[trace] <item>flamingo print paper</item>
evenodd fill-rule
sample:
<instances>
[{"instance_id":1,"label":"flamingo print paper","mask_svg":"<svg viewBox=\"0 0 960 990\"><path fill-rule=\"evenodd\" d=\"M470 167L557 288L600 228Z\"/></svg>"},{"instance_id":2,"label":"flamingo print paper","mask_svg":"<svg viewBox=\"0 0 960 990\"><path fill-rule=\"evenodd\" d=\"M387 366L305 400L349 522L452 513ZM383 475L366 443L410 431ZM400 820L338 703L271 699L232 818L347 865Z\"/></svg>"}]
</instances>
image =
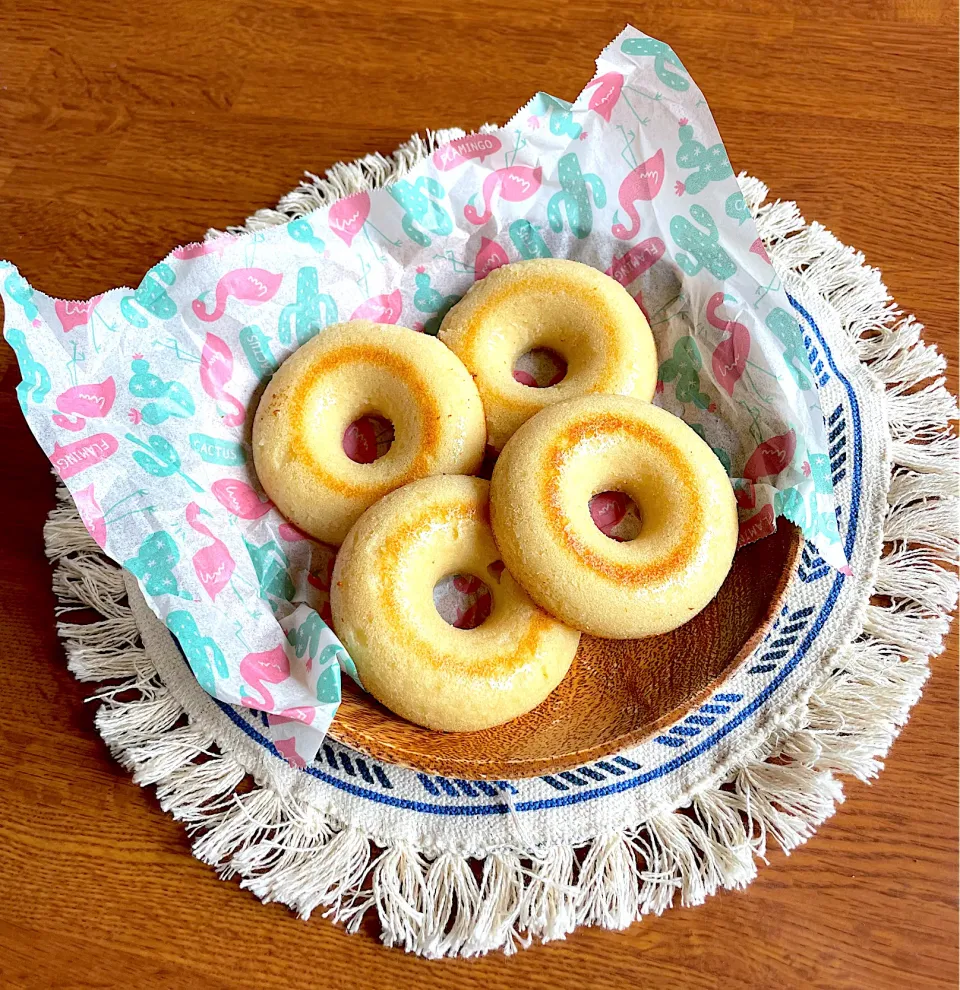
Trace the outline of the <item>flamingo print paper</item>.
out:
<instances>
[{"instance_id":1,"label":"flamingo print paper","mask_svg":"<svg viewBox=\"0 0 960 990\"><path fill-rule=\"evenodd\" d=\"M660 359L657 402L686 420L711 445L731 476L740 506L743 542L771 533L778 515L796 521L826 561L842 568L824 424L817 398L818 365L759 238L704 98L671 48L629 27L600 55L597 74L572 104L538 93L503 129L456 139L383 190L360 193L265 231L178 248L148 271L136 289L115 289L82 302L56 300L35 291L9 263L0 266L6 337L20 363L19 403L35 435L70 491L93 538L138 579L149 604L177 638L203 688L226 703L259 709L279 752L299 765L313 758L340 700L341 672L357 673L326 621L333 549L319 545L286 523L264 494L251 467L250 426L261 389L287 355L335 321L363 317L436 335L444 315L475 281L510 261L539 257L570 257L603 270L626 286L651 321ZM373 459L379 439L372 425L347 439ZM613 503L598 508L603 524L617 525L622 511Z\"/></svg>"}]
</instances>

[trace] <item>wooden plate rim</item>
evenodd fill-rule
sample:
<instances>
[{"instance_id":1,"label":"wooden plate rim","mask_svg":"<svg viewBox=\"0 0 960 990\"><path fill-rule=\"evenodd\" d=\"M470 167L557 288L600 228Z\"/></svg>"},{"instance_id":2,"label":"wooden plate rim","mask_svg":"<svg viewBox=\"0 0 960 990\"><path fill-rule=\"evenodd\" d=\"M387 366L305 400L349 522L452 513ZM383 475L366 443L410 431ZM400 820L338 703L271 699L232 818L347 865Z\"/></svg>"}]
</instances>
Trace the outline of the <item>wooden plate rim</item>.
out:
<instances>
[{"instance_id":1,"label":"wooden plate rim","mask_svg":"<svg viewBox=\"0 0 960 990\"><path fill-rule=\"evenodd\" d=\"M467 780L502 779L520 779L577 767L638 745L665 727L678 721L684 714L702 703L747 660L769 630L781 608L784 595L797 570L800 552L804 541L799 528L788 523L791 533L785 564L767 609L754 632L727 667L700 692L652 723L576 751L552 757L491 758L485 762L510 769L484 772L484 759L451 756L435 757L410 751L394 743L377 741L371 747L368 736L355 734L335 717L327 732L329 737L370 757L414 770Z\"/></svg>"}]
</instances>

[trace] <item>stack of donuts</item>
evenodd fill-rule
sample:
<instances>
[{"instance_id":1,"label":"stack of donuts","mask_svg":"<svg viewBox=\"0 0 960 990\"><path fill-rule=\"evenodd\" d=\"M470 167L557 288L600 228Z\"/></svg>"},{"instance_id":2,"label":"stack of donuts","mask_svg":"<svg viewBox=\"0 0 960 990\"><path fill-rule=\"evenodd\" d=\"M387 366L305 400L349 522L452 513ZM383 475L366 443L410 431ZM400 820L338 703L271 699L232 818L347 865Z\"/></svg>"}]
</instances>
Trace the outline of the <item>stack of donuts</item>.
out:
<instances>
[{"instance_id":1,"label":"stack of donuts","mask_svg":"<svg viewBox=\"0 0 960 990\"><path fill-rule=\"evenodd\" d=\"M657 357L652 332L640 308L619 283L587 265L565 260L540 259L505 265L478 282L446 315L437 337L358 320L327 327L283 362L262 396L253 427L254 466L265 490L285 518L315 539L339 546L330 592L334 630L349 652L364 686L381 703L412 722L443 731L470 731L501 724L534 708L557 686L574 660L581 634L628 640L667 632L692 618L715 596L731 566L737 540L737 511L730 480L709 446L680 419L651 404L657 380ZM489 616L474 629L456 628L441 617L434 603L434 587L451 575L471 575L488 584L493 601ZM630 540L612 539L594 524L589 502L602 492L623 492L638 508L640 531ZM367 415L390 420L395 436L384 456L360 464L347 455L342 441L349 426ZM519 356L547 348L566 360L567 374L550 388L528 387L513 374ZM497 455L490 482L477 476L489 451Z\"/></svg>"}]
</instances>

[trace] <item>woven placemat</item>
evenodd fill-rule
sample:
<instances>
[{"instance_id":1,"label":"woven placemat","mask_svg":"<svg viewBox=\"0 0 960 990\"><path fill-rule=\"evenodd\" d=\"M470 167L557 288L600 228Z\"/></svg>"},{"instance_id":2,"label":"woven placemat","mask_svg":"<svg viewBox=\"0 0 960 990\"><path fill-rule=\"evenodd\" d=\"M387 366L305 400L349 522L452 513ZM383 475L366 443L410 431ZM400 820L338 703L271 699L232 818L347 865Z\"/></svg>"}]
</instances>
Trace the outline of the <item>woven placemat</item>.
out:
<instances>
[{"instance_id":1,"label":"woven placemat","mask_svg":"<svg viewBox=\"0 0 960 990\"><path fill-rule=\"evenodd\" d=\"M170 636L147 608L138 590L91 540L65 490L45 529L69 666L78 678L100 684L97 727L115 755L194 835L194 854L266 901L279 899L307 919L317 907L355 931L368 911L377 914L384 942L429 956L481 954L561 937L583 924L618 928L675 903L698 904L718 889L748 884L771 841L788 851L809 838L842 798L841 775L870 779L920 694L931 655L939 653L957 597L957 441L950 426L957 406L942 384L943 358L921 341L921 326L893 304L877 272L817 223L806 224L793 203L768 203L762 182L739 177L773 265L794 305L828 425L840 529L854 574L840 575L806 548L775 626L753 654L699 709L641 746L568 772L525 780L482 782L433 777L370 759L330 741L305 771L292 769L258 730L261 714L216 702L197 685ZM461 130L414 137L391 157L374 155L314 177L231 232L246 233L290 220L344 196L390 182ZM98 623L72 622L69 613L82 606L100 611Z\"/></svg>"}]
</instances>

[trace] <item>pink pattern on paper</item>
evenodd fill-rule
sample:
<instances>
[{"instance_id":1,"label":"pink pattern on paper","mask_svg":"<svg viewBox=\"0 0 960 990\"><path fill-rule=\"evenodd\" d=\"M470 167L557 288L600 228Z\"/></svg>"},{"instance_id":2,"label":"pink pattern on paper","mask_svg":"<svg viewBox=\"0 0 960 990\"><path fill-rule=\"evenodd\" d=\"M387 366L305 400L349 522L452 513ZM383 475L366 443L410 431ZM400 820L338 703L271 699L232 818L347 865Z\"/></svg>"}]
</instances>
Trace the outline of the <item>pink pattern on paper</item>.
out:
<instances>
[{"instance_id":1,"label":"pink pattern on paper","mask_svg":"<svg viewBox=\"0 0 960 990\"><path fill-rule=\"evenodd\" d=\"M586 89L595 88L588 105L589 109L594 110L609 124L612 112L620 96L625 77L617 72L610 72L597 77L587 84Z\"/></svg>"},{"instance_id":2,"label":"pink pattern on paper","mask_svg":"<svg viewBox=\"0 0 960 990\"><path fill-rule=\"evenodd\" d=\"M103 512L95 496L93 482L86 487L75 492L73 497L79 513L81 520L93 539L102 548L106 546L106 524Z\"/></svg>"},{"instance_id":3,"label":"pink pattern on paper","mask_svg":"<svg viewBox=\"0 0 960 990\"><path fill-rule=\"evenodd\" d=\"M109 458L118 450L118 442L112 434L100 433L65 445L56 444L49 457L61 479L66 480Z\"/></svg>"},{"instance_id":4,"label":"pink pattern on paper","mask_svg":"<svg viewBox=\"0 0 960 990\"><path fill-rule=\"evenodd\" d=\"M246 482L232 478L220 478L211 485L211 492L219 503L230 512L239 518L247 520L255 520L266 514L273 507L273 503L268 499L261 499L257 492Z\"/></svg>"},{"instance_id":5,"label":"pink pattern on paper","mask_svg":"<svg viewBox=\"0 0 960 990\"><path fill-rule=\"evenodd\" d=\"M719 385L732 397L736 383L744 373L752 339L749 330L744 324L724 319L718 312L726 297L722 291L713 294L707 302L705 309L708 323L712 326L728 335L715 347L712 358L712 369Z\"/></svg>"},{"instance_id":6,"label":"pink pattern on paper","mask_svg":"<svg viewBox=\"0 0 960 990\"><path fill-rule=\"evenodd\" d=\"M220 337L208 332L203 347L199 372L201 384L205 392L220 403L228 405L232 410L223 416L224 424L231 427L238 426L244 422L246 410L243 404L234 396L227 391L225 387L233 375L234 359L229 347Z\"/></svg>"},{"instance_id":7,"label":"pink pattern on paper","mask_svg":"<svg viewBox=\"0 0 960 990\"><path fill-rule=\"evenodd\" d=\"M491 134L470 134L453 140L448 144L439 148L434 152L432 157L434 165L441 171L448 171L455 168L471 159L477 159L482 163L486 157L501 150L502 144L499 138Z\"/></svg>"},{"instance_id":8,"label":"pink pattern on paper","mask_svg":"<svg viewBox=\"0 0 960 990\"><path fill-rule=\"evenodd\" d=\"M651 268L664 255L666 248L664 241L658 237L651 237L637 244L620 257L614 259L605 273L625 287Z\"/></svg>"},{"instance_id":9,"label":"pink pattern on paper","mask_svg":"<svg viewBox=\"0 0 960 990\"><path fill-rule=\"evenodd\" d=\"M743 477L755 482L765 477L774 477L786 468L792 459L796 449L796 433L791 429L785 434L773 437L760 444L749 457L743 469Z\"/></svg>"},{"instance_id":10,"label":"pink pattern on paper","mask_svg":"<svg viewBox=\"0 0 960 990\"><path fill-rule=\"evenodd\" d=\"M290 676L289 660L282 645L278 645L271 650L247 654L241 661L239 667L241 677L246 684L261 695L262 701L258 701L244 698L243 703L248 707L271 709L275 707L272 694L264 685L268 683L274 685L281 683Z\"/></svg>"},{"instance_id":11,"label":"pink pattern on paper","mask_svg":"<svg viewBox=\"0 0 960 990\"><path fill-rule=\"evenodd\" d=\"M260 305L272 298L280 287L283 276L260 268L245 268L234 270L223 275L218 281L215 292L215 305L213 311L207 311L206 306L201 299L195 299L192 304L192 309L196 317L205 322L214 322L224 315L228 299L232 297L250 306Z\"/></svg>"},{"instance_id":12,"label":"pink pattern on paper","mask_svg":"<svg viewBox=\"0 0 960 990\"><path fill-rule=\"evenodd\" d=\"M475 276L475 281L481 280L494 270L509 263L509 259L505 251L497 242L485 237L481 237L480 246L474 262Z\"/></svg>"},{"instance_id":13,"label":"pink pattern on paper","mask_svg":"<svg viewBox=\"0 0 960 990\"><path fill-rule=\"evenodd\" d=\"M480 214L470 202L464 208L464 216L472 224L479 226L491 219L493 199L499 189L501 200L511 202L519 202L530 198L539 190L542 179L542 168L538 166L534 167L516 165L494 171L487 176L483 183L482 190L483 210Z\"/></svg>"},{"instance_id":14,"label":"pink pattern on paper","mask_svg":"<svg viewBox=\"0 0 960 990\"><path fill-rule=\"evenodd\" d=\"M110 411L115 400L116 391L115 382L112 376L102 382L71 387L59 395L56 401L57 408L61 412L53 414L52 419L55 424L65 429L76 432L84 428L87 418L104 418Z\"/></svg>"},{"instance_id":15,"label":"pink pattern on paper","mask_svg":"<svg viewBox=\"0 0 960 990\"><path fill-rule=\"evenodd\" d=\"M328 215L328 224L332 232L338 236L348 247L352 246L353 240L361 231L370 211L370 198L366 192L361 192L337 201L330 208Z\"/></svg>"},{"instance_id":16,"label":"pink pattern on paper","mask_svg":"<svg viewBox=\"0 0 960 990\"><path fill-rule=\"evenodd\" d=\"M640 230L641 220L635 204L640 201L652 201L660 191L664 176L664 154L661 148L655 154L632 170L621 183L618 194L620 208L627 216L630 221L630 228L626 227L620 222L615 223L611 228L614 236L620 239L632 239Z\"/></svg>"},{"instance_id":17,"label":"pink pattern on paper","mask_svg":"<svg viewBox=\"0 0 960 990\"><path fill-rule=\"evenodd\" d=\"M186 518L188 525L197 532L212 540L211 544L197 551L192 558L194 570L204 590L212 602L228 583L236 565L225 543L213 535L210 529L199 521L200 506L193 501L186 507Z\"/></svg>"},{"instance_id":18,"label":"pink pattern on paper","mask_svg":"<svg viewBox=\"0 0 960 990\"><path fill-rule=\"evenodd\" d=\"M55 311L62 328L65 333L69 332L79 326L87 325L96 306L104 295L99 294L86 301L56 300L55 305Z\"/></svg>"},{"instance_id":19,"label":"pink pattern on paper","mask_svg":"<svg viewBox=\"0 0 960 990\"><path fill-rule=\"evenodd\" d=\"M173 249L172 255L179 260L188 260L213 254L222 255L226 248L238 239L234 236L228 235L222 235L212 240L185 245Z\"/></svg>"},{"instance_id":20,"label":"pink pattern on paper","mask_svg":"<svg viewBox=\"0 0 960 990\"><path fill-rule=\"evenodd\" d=\"M401 293L399 289L387 294L383 294L372 297L359 306L351 316L351 320L366 319L383 324L397 324L401 315L403 302Z\"/></svg>"}]
</instances>

